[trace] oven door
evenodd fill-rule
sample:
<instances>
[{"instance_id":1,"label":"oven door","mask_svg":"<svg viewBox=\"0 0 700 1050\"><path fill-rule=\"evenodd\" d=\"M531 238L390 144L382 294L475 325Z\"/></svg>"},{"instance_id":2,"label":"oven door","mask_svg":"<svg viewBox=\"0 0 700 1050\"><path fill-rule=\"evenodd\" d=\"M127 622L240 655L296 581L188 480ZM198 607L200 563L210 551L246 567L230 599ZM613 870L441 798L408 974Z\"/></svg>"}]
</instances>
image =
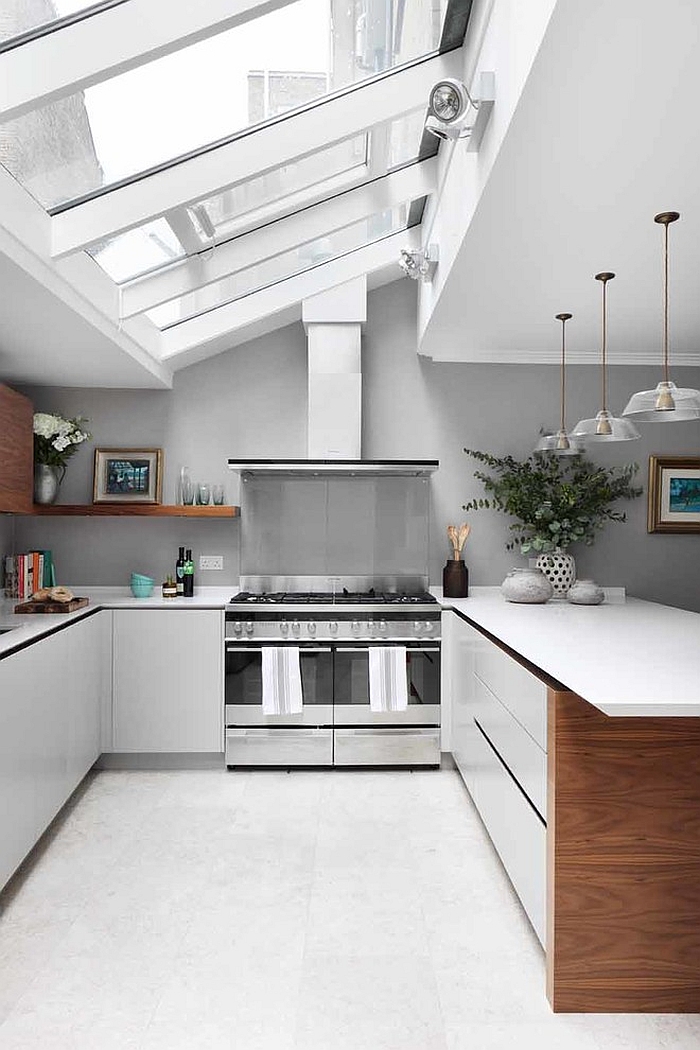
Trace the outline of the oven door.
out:
<instances>
[{"instance_id":1,"label":"oven door","mask_svg":"<svg viewBox=\"0 0 700 1050\"><path fill-rule=\"evenodd\" d=\"M262 708L262 656L263 646L227 641L225 645L225 726L331 726L333 713L333 656L331 647L300 644L300 663L303 697L303 712L296 715L264 715Z\"/></svg>"},{"instance_id":2,"label":"oven door","mask_svg":"<svg viewBox=\"0 0 700 1050\"><path fill-rule=\"evenodd\" d=\"M440 725L440 644L419 644L406 646L406 669L408 688L408 706L405 711L393 712L373 712L370 707L369 688L369 646L337 645L335 649L334 672L334 726L386 725Z\"/></svg>"}]
</instances>

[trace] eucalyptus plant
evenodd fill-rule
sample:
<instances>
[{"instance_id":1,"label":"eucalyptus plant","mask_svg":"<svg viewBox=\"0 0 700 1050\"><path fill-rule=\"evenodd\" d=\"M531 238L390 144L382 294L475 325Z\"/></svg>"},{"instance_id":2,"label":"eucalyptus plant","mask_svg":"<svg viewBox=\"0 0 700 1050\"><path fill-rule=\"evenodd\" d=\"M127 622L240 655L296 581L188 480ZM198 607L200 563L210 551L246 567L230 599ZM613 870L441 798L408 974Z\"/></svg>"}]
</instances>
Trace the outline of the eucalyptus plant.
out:
<instances>
[{"instance_id":1,"label":"eucalyptus plant","mask_svg":"<svg viewBox=\"0 0 700 1050\"><path fill-rule=\"evenodd\" d=\"M613 507L618 500L638 498L642 493L642 488L635 485L634 480L639 468L636 462L613 468L597 465L581 456L561 457L535 452L523 461L510 456L498 457L485 452L463 449L466 453L490 471L476 470L473 475L483 484L487 496L471 500L463 506L463 510L496 509L516 519L509 527L512 537L506 546L509 551L518 548L523 555L533 551L539 554L558 549L564 550L574 543L593 545L596 533L608 522L624 522L627 515Z\"/></svg>"}]
</instances>

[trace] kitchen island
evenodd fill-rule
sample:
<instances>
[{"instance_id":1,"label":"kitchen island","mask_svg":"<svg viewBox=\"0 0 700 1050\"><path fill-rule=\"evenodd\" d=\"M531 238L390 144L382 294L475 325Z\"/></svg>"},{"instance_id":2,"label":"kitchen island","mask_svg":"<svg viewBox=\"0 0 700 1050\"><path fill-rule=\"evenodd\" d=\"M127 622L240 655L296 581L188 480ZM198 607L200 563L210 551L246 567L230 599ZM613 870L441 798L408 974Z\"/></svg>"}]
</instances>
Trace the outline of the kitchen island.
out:
<instances>
[{"instance_id":1,"label":"kitchen island","mask_svg":"<svg viewBox=\"0 0 700 1050\"><path fill-rule=\"evenodd\" d=\"M445 602L455 618L445 643L452 655L453 748L457 764L547 953L547 992L554 1011L700 1012L700 615L633 599L594 607L577 607L562 603L532 606L505 603L497 588L476 588L470 598Z\"/></svg>"}]
</instances>

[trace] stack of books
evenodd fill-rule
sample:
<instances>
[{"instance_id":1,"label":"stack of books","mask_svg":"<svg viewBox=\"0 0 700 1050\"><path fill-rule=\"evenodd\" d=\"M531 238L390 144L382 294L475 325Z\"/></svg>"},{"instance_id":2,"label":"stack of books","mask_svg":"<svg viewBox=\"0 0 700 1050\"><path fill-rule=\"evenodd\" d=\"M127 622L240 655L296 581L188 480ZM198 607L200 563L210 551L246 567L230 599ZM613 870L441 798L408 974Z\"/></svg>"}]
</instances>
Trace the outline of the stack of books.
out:
<instances>
[{"instance_id":1,"label":"stack of books","mask_svg":"<svg viewBox=\"0 0 700 1050\"><path fill-rule=\"evenodd\" d=\"M55 586L55 570L50 549L4 556L4 592L6 597L11 599L24 600L30 599L33 593L43 587L50 587Z\"/></svg>"}]
</instances>

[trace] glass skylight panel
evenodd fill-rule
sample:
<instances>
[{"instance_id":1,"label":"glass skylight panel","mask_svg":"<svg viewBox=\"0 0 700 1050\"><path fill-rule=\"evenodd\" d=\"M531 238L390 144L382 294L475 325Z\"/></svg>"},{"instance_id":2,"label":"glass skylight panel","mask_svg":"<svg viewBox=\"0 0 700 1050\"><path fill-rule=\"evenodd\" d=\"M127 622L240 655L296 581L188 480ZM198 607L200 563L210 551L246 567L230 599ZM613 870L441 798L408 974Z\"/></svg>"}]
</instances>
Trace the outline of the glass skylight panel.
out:
<instances>
[{"instance_id":1,"label":"glass skylight panel","mask_svg":"<svg viewBox=\"0 0 700 1050\"><path fill-rule=\"evenodd\" d=\"M366 166L368 152L367 136L362 135L332 146L233 187L202 202L218 235L225 237L230 227L232 233L247 215L299 192L323 184L339 175L353 172Z\"/></svg>"},{"instance_id":2,"label":"glass skylight panel","mask_svg":"<svg viewBox=\"0 0 700 1050\"><path fill-rule=\"evenodd\" d=\"M63 18L79 13L90 14L92 9L96 11L107 5L95 0L14 0L14 2L0 4L0 44L32 31L51 28L54 23L60 22Z\"/></svg>"},{"instance_id":3,"label":"glass skylight panel","mask_svg":"<svg viewBox=\"0 0 700 1050\"><path fill-rule=\"evenodd\" d=\"M112 237L91 248L89 253L101 267L115 282L119 283L147 273L184 257L185 251L165 219L161 218L140 227Z\"/></svg>"},{"instance_id":4,"label":"glass skylight panel","mask_svg":"<svg viewBox=\"0 0 700 1050\"><path fill-rule=\"evenodd\" d=\"M298 108L342 88L437 50L446 4L443 0L296 0L292 3L215 36L44 106L5 124L2 160L6 167L45 208L52 209L217 144L244 129Z\"/></svg>"},{"instance_id":5,"label":"glass skylight panel","mask_svg":"<svg viewBox=\"0 0 700 1050\"><path fill-rule=\"evenodd\" d=\"M421 208L416 206L421 202L407 202L370 216L341 229L332 230L326 235L286 252L258 263L210 285L187 294L148 311L146 315L160 328L164 329L260 290L408 228L409 224L420 222Z\"/></svg>"}]
</instances>

